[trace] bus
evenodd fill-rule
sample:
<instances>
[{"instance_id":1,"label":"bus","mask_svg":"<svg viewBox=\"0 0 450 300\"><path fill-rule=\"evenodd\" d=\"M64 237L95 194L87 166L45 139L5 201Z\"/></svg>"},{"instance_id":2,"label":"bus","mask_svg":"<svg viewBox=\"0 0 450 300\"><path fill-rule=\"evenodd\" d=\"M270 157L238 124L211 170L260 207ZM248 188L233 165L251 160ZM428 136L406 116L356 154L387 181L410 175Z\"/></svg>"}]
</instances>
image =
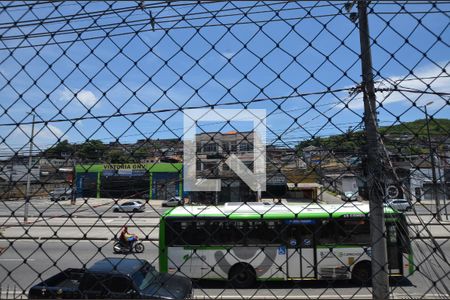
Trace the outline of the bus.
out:
<instances>
[{"instance_id":1,"label":"bus","mask_svg":"<svg viewBox=\"0 0 450 300\"><path fill-rule=\"evenodd\" d=\"M222 206L191 206L177 207L168 211L161 217L159 237L159 263L160 271L172 274L177 273L196 279L229 280L235 288L249 288L259 281L310 280L331 280L350 279L361 284L369 284L371 279L371 257L369 211L369 205L358 201L344 204L300 204L238 203L228 203ZM406 276L413 273L413 259L405 216L389 207L385 207L389 276Z\"/></svg>"}]
</instances>

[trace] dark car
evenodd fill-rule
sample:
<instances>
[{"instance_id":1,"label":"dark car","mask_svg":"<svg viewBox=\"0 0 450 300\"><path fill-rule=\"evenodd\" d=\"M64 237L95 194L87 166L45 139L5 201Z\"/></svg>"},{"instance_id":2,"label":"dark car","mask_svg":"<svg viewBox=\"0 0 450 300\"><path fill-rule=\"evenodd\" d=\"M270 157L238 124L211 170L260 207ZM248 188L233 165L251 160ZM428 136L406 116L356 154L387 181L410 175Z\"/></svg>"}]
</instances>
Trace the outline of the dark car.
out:
<instances>
[{"instance_id":1,"label":"dark car","mask_svg":"<svg viewBox=\"0 0 450 300\"><path fill-rule=\"evenodd\" d=\"M191 280L185 277L160 273L150 264L146 261L141 259L105 258L87 269L68 269L32 287L29 292L29 299L54 299L58 298L81 299L120 299L129 298L152 299L185 299L191 297L192 288L192 284Z\"/></svg>"},{"instance_id":2,"label":"dark car","mask_svg":"<svg viewBox=\"0 0 450 300\"><path fill-rule=\"evenodd\" d=\"M56 189L50 192L49 195L51 201L55 201L70 200L72 199L73 195L74 192L72 188L56 188Z\"/></svg>"}]
</instances>

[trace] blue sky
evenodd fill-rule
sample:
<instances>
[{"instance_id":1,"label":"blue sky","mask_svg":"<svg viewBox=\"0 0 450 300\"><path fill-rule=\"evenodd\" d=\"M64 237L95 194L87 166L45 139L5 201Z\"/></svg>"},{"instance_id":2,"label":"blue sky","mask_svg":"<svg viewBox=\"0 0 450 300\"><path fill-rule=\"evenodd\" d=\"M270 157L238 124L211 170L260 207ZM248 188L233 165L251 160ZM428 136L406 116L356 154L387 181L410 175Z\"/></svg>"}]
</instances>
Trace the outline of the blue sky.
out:
<instances>
[{"instance_id":1,"label":"blue sky","mask_svg":"<svg viewBox=\"0 0 450 300\"><path fill-rule=\"evenodd\" d=\"M160 6L141 10L127 10L134 2L115 3L112 9L125 11L97 18L97 24L105 25L116 24L122 19L130 22L149 19L150 12L155 19L155 31L151 30L150 22L134 27L140 33L74 42L75 34L61 34L73 28L94 28L95 23L92 18L7 29L6 23L17 21L25 22L39 18L51 19L63 15L82 16L85 12L103 11L108 4L98 2L87 4L84 10L76 3L61 3L56 10L49 4L36 5L31 13L20 6L0 11L0 32L4 37L58 31L53 40L48 36L33 38L3 39L0 43L0 135L4 140L0 153L7 153L10 146L15 151L27 145L32 125L22 123L32 120L27 114L34 107L38 121L51 121L46 124L36 124L35 143L41 149L64 139L74 142L82 142L88 138L110 142L117 138L124 143L143 138L182 138L182 108L212 105L222 108L262 108L267 110L268 141L280 140L290 146L312 136L325 136L342 132L358 125L363 114L362 95L350 97L346 91L298 97L298 94L352 88L361 81L358 30L345 14L339 13L344 3L334 3L301 1L301 6L296 3L272 3L268 6L258 2L220 3L209 5ZM450 4L426 5L407 4L404 11L396 4L376 4L369 18L371 35L376 41L372 48L373 63L378 87L389 88L395 82L403 88L449 92L449 42L448 15ZM402 122L424 118L423 109L411 106L414 101L419 106L433 100L428 112L439 118L448 118L450 110L444 98L432 95L392 92L377 93L377 100L383 104L378 110L380 125L396 124L398 115ZM125 117L94 119L99 116L109 116L117 112L139 114ZM100 31L83 32L83 39L105 35ZM213 131L222 125L208 123L202 130ZM111 34L130 32L129 25L115 30ZM84 117L95 118L78 121L51 122ZM211 19L207 11L217 11L217 18ZM400 11L418 12L414 14L389 14ZM280 10L278 17L273 10ZM424 16L423 11L432 11Z\"/></svg>"}]
</instances>

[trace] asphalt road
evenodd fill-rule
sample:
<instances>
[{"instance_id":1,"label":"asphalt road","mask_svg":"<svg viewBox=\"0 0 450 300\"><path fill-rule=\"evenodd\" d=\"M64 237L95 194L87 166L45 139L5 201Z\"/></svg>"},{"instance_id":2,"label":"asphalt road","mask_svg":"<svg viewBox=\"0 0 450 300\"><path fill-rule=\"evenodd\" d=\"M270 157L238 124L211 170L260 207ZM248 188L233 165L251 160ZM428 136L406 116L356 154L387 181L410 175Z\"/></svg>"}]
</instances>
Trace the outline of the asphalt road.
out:
<instances>
[{"instance_id":1,"label":"asphalt road","mask_svg":"<svg viewBox=\"0 0 450 300\"><path fill-rule=\"evenodd\" d=\"M75 205L70 204L70 201L65 201L53 202L48 199L37 198L30 200L28 207L28 217L32 218L43 217L71 216L84 217L96 217L100 216L105 217L114 217L126 215L128 213L115 213L112 208L115 204L115 201L110 199L84 199L78 198ZM0 201L0 217L8 217L12 215L18 218L23 218L25 209L25 200L17 200L15 201ZM161 201L157 201L153 206L151 199L145 206L145 212L133 214L133 217L153 217L160 216L168 208L162 208L160 204Z\"/></svg>"},{"instance_id":2,"label":"asphalt road","mask_svg":"<svg viewBox=\"0 0 450 300\"><path fill-rule=\"evenodd\" d=\"M126 213L114 213L112 209L115 203L113 199L78 198L75 205L71 205L69 201L53 202L45 198L38 198L30 200L28 217L41 217L66 216L75 215L79 217L115 217L119 215L126 215ZM8 201L0 200L0 217L8 217L13 215L19 218L24 216L25 204L24 200ZM150 200L145 206L145 212L132 214L134 218L159 216L168 208L162 208L160 200ZM422 215L433 215L436 211L434 202L427 201L426 203L415 203L415 213ZM441 214L443 220L450 220L450 201L445 203L446 205L441 204ZM345 203L341 201L332 201L329 203ZM447 217L445 208L447 208L448 215ZM413 214L413 211L406 214ZM122 202L123 200L118 201Z\"/></svg>"},{"instance_id":3,"label":"asphalt road","mask_svg":"<svg viewBox=\"0 0 450 300\"><path fill-rule=\"evenodd\" d=\"M0 256L0 284L4 291L7 286L14 286L19 290L26 290L34 284L66 268L87 266L104 257L118 256L112 253L112 241L107 241L117 233L122 225L130 221L135 224L133 230L140 228L138 235L150 237L154 241L145 241L146 252L134 256L146 259L157 264L158 260L157 224L158 218L165 210L158 205L148 205L144 213L129 214L125 213L113 213L111 209L113 202L100 199L90 199L86 202L80 201L74 206L66 201L57 203L44 199L33 199L31 203L29 213L30 219L34 220L32 226L27 227L17 221L23 220L24 201L0 201L0 226L6 227L10 224L17 224L4 231L15 238L8 238L7 234L0 241L0 251L4 251ZM221 295L225 298L242 297L252 297L256 299L275 297L298 298L320 297L331 298L371 298L371 288L355 286L348 282L275 282L262 284L256 289L235 290L229 288L226 282L212 281L196 281L194 295L198 297L214 298ZM436 245L429 239L413 241L416 262L420 270L410 277L400 282L391 282L391 290L397 298L410 296L419 298L428 297L432 299L450 295L447 289L450 284L449 276L450 266L441 256L450 253L449 238L437 240L438 246L443 252L435 251ZM434 208L431 206L417 207L425 221L433 220L428 210ZM50 235L56 227L59 239L48 240L35 238ZM442 233L435 236L449 236L446 226L440 226ZM417 218L408 213L412 223L417 223ZM418 232L421 226L411 224ZM18 235L26 239L17 239ZM82 238L85 233L88 239ZM75 241L76 236L82 239ZM27 235L23 232L28 229ZM5 298L3 293L0 297Z\"/></svg>"},{"instance_id":4,"label":"asphalt road","mask_svg":"<svg viewBox=\"0 0 450 300\"><path fill-rule=\"evenodd\" d=\"M39 281L39 273L42 278L47 278L66 268L73 267L77 268L90 265L104 257L119 256L112 253L112 242L86 241L45 241L21 240L13 243L0 257L0 273L3 289L8 285L16 285L17 289L26 290L31 286ZM326 282L322 281L312 282L279 282L265 283L253 289L230 289L226 282L216 281L194 281L194 296L212 298L220 295L229 297L241 295L247 297L254 296L254 298L267 297L274 295L278 297L292 296L306 297L337 297L350 298L356 295L363 298L371 297L371 287L361 287L348 282ZM414 241L415 260L420 270L413 275L400 281L391 281L391 291L398 298L407 296L436 298L441 295L448 294L445 287L450 286L449 269L448 265L433 252L432 246L429 241ZM158 243L145 242L145 253L129 255L127 257L137 257L146 259L158 266ZM450 253L450 242L446 240L437 240L445 253ZM0 241L0 246L6 246L5 241ZM433 281L438 282L433 288Z\"/></svg>"}]
</instances>

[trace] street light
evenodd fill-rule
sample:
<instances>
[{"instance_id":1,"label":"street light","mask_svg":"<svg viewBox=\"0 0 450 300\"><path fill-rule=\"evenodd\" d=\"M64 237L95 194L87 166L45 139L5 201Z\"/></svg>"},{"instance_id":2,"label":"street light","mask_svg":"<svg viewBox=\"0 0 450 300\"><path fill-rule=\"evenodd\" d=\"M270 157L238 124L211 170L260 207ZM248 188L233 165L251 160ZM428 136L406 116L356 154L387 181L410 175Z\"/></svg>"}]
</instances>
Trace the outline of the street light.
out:
<instances>
[{"instance_id":1,"label":"street light","mask_svg":"<svg viewBox=\"0 0 450 300\"><path fill-rule=\"evenodd\" d=\"M440 221L442 220L441 216L440 207L440 203L438 194L437 189L437 182L435 166L435 161L434 150L431 143L431 139L429 125L429 120L427 110L427 106L433 104L433 101L431 101L424 105L424 109L426 120L426 125L428 138L429 150L431 164L432 176L432 186L433 184L432 191L433 191L432 195L435 199L436 207L436 218L439 222Z\"/></svg>"}]
</instances>

